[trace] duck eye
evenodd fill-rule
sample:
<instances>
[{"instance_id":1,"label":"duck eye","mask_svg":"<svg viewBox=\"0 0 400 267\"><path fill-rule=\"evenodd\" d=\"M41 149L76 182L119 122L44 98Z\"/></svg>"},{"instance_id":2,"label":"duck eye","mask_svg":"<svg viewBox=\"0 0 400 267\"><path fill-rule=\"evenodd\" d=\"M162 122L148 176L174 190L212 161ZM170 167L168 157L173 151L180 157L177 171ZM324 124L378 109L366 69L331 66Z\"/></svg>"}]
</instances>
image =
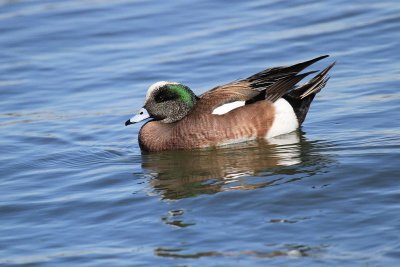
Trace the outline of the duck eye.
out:
<instances>
[{"instance_id":1,"label":"duck eye","mask_svg":"<svg viewBox=\"0 0 400 267\"><path fill-rule=\"evenodd\" d=\"M141 114L139 115L143 115L143 111L139 113Z\"/></svg>"},{"instance_id":2,"label":"duck eye","mask_svg":"<svg viewBox=\"0 0 400 267\"><path fill-rule=\"evenodd\" d=\"M172 91L170 88L166 87L161 87L155 95L154 98L155 102L158 103L164 102L172 100L175 100L180 96L175 93L177 92Z\"/></svg>"}]
</instances>

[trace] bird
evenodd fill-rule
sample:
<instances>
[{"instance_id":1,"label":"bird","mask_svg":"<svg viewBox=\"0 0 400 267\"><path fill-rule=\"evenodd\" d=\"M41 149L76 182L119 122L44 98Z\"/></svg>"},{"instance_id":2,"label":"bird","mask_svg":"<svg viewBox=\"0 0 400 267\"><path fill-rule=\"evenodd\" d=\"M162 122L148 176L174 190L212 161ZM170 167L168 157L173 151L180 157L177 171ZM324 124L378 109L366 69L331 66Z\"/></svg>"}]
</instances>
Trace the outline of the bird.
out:
<instances>
[{"instance_id":1,"label":"bird","mask_svg":"<svg viewBox=\"0 0 400 267\"><path fill-rule=\"evenodd\" d=\"M325 55L292 65L268 68L247 78L220 85L198 96L186 85L176 82L160 81L153 84L148 88L143 106L136 115L125 122L125 126L149 119L141 128L138 135L138 142L141 150L151 152L171 150L186 150L210 147L216 147L258 139L267 139L292 132L299 128L305 120L307 113L314 98L328 82L329 78L328 73L336 63L334 62L321 71L311 71L302 73L302 71L311 65L329 56ZM301 80L312 74L316 75L304 83L297 85Z\"/></svg>"}]
</instances>

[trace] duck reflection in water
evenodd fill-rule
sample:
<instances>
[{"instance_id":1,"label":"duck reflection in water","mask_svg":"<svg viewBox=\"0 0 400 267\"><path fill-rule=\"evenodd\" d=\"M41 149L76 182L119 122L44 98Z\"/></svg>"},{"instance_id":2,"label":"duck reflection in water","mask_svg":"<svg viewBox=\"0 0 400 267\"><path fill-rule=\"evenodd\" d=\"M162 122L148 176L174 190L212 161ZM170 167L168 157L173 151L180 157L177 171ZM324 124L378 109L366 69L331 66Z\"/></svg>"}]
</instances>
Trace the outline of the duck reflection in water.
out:
<instances>
[{"instance_id":1,"label":"duck reflection in water","mask_svg":"<svg viewBox=\"0 0 400 267\"><path fill-rule=\"evenodd\" d=\"M252 142L211 149L202 149L187 151L170 151L155 153L146 153L142 155L142 167L145 173L150 176L152 186L163 199L177 199L195 196L201 194L211 194L223 191L238 190L250 190L262 187L285 183L313 175L329 161L317 153L318 148L322 144L306 141L299 131L287 134L265 141L261 140Z\"/></svg>"}]
</instances>

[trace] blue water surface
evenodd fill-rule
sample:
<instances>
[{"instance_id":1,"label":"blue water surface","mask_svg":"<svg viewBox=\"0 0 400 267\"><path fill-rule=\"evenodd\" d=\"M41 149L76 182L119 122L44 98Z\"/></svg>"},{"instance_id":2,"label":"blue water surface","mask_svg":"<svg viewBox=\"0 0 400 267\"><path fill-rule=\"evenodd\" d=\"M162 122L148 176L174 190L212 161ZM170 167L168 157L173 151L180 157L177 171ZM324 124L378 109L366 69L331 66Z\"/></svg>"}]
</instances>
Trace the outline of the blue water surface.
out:
<instances>
[{"instance_id":1,"label":"blue water surface","mask_svg":"<svg viewBox=\"0 0 400 267\"><path fill-rule=\"evenodd\" d=\"M0 225L0 266L397 266L400 262L400 117L400 2L395 0L371 1L176 1L74 0L68 1L0 0ZM217 85L249 76L268 67L292 64L324 54L332 56L311 68L320 69L333 61L337 62L327 86L316 98L301 130L269 142L256 142L216 149L142 154L136 142L140 124L125 128L124 122L141 107L148 86L159 80L179 81L189 86L199 95Z\"/></svg>"}]
</instances>

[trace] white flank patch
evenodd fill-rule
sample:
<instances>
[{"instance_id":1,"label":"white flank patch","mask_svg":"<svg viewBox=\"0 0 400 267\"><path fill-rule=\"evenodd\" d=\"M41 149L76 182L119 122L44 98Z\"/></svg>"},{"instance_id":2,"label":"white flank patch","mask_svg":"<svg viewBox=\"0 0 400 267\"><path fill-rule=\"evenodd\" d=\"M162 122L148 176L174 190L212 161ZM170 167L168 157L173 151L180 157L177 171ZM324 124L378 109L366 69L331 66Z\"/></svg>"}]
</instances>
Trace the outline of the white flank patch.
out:
<instances>
[{"instance_id":1,"label":"white flank patch","mask_svg":"<svg viewBox=\"0 0 400 267\"><path fill-rule=\"evenodd\" d=\"M217 115L222 115L227 113L232 110L245 105L245 101L234 101L236 102L227 103L220 106L216 108L212 111L212 114Z\"/></svg>"},{"instance_id":2,"label":"white flank patch","mask_svg":"<svg viewBox=\"0 0 400 267\"><path fill-rule=\"evenodd\" d=\"M266 138L270 138L284 134L289 133L297 129L299 126L297 118L291 105L284 99L280 98L273 104L275 109L275 117L272 126L267 133Z\"/></svg>"},{"instance_id":3,"label":"white flank patch","mask_svg":"<svg viewBox=\"0 0 400 267\"><path fill-rule=\"evenodd\" d=\"M151 85L148 90L146 94L146 98L144 99L147 101L152 93L152 92L161 87L167 84L179 84L175 82L162 81L158 81L160 82L157 82Z\"/></svg>"}]
</instances>

